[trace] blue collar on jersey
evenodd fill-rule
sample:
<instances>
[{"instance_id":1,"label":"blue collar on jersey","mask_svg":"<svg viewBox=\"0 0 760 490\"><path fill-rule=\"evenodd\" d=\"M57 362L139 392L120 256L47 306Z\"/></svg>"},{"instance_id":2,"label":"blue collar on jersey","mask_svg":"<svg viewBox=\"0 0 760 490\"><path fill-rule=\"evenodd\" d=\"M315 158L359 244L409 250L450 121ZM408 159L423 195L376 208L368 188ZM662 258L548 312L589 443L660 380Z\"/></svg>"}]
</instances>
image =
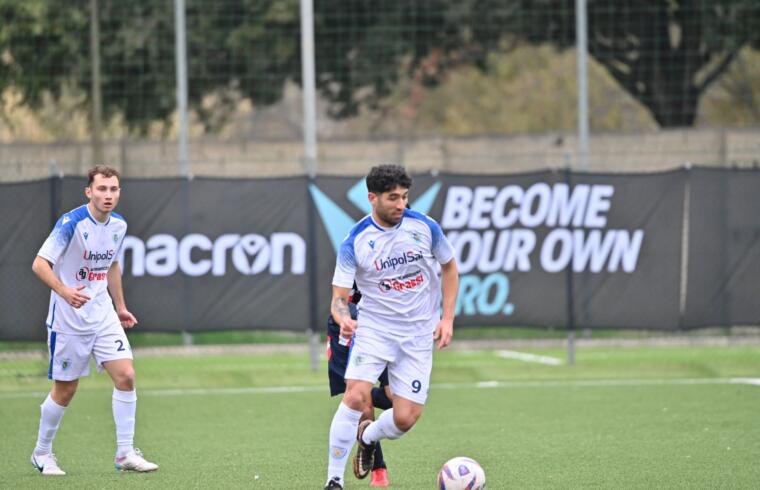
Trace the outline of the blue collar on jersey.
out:
<instances>
[{"instance_id":1,"label":"blue collar on jersey","mask_svg":"<svg viewBox=\"0 0 760 490\"><path fill-rule=\"evenodd\" d=\"M108 225L110 223L111 215L109 212L106 222L102 223L98 222L92 215L89 209L89 205L87 203L85 206L88 216L88 217L93 223L97 225L104 226Z\"/></svg>"},{"instance_id":2,"label":"blue collar on jersey","mask_svg":"<svg viewBox=\"0 0 760 490\"><path fill-rule=\"evenodd\" d=\"M373 226L379 230L384 232L388 232L399 228L404 218L407 214L406 210L403 211L402 217L398 224L393 226L389 228L385 228L376 223L372 214L368 215L370 216L370 220Z\"/></svg>"}]
</instances>

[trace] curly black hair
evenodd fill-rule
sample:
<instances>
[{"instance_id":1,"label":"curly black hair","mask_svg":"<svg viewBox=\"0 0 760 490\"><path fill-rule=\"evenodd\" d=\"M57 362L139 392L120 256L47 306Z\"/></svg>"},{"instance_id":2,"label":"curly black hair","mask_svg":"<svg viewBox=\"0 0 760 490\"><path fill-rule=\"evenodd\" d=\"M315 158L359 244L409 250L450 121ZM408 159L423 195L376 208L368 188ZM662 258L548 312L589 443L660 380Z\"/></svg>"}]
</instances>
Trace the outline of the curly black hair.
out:
<instances>
[{"instance_id":1,"label":"curly black hair","mask_svg":"<svg viewBox=\"0 0 760 490\"><path fill-rule=\"evenodd\" d=\"M380 194L391 190L397 186L407 189L411 188L412 184L412 179L403 167L399 165L389 164L372 167L366 178L366 184L369 192Z\"/></svg>"}]
</instances>

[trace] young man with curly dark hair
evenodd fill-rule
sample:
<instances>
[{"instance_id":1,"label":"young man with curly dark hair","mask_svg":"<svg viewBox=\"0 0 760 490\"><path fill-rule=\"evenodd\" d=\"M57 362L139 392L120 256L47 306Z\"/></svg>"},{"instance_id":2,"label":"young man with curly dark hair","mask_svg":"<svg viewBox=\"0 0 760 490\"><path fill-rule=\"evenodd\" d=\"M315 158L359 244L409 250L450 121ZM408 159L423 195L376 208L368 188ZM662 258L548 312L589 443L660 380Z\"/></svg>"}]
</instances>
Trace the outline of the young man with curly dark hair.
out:
<instances>
[{"instance_id":1,"label":"young man with curly dark hair","mask_svg":"<svg viewBox=\"0 0 760 490\"><path fill-rule=\"evenodd\" d=\"M359 446L352 465L356 478L366 478L373 466L375 445L381 439L397 439L410 430L421 415L428 394L434 341L440 350L451 343L458 282L458 273L453 248L437 223L426 215L407 209L412 180L404 168L397 165L383 165L372 168L366 179L372 212L353 227L339 249L333 280L331 314L340 328L340 336L353 342L345 375L346 391L331 423L327 489L342 489L345 467L355 437ZM383 412L376 421L365 420L360 423L364 409L370 401L372 387L386 367L394 406ZM356 321L351 317L348 298L354 281L363 294Z\"/></svg>"}]
</instances>

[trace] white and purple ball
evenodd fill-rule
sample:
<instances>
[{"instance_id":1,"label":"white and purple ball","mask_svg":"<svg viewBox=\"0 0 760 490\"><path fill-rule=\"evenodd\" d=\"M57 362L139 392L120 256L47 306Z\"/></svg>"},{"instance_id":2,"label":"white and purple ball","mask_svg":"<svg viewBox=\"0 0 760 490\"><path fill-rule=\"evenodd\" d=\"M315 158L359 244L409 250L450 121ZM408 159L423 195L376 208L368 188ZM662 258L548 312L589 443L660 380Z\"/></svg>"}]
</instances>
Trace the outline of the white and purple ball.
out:
<instances>
[{"instance_id":1,"label":"white and purple ball","mask_svg":"<svg viewBox=\"0 0 760 490\"><path fill-rule=\"evenodd\" d=\"M455 457L446 462L438 473L438 486L439 490L483 490L486 486L486 480L484 471L478 462L470 458L464 457Z\"/></svg>"}]
</instances>

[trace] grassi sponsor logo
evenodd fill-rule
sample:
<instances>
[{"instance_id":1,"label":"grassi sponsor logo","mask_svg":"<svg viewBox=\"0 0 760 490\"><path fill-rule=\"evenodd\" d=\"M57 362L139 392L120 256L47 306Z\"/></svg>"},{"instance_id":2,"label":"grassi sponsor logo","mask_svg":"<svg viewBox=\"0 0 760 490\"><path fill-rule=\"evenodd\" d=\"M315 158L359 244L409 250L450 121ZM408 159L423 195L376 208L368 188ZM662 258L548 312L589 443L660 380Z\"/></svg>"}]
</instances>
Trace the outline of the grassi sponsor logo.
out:
<instances>
[{"instance_id":1,"label":"grassi sponsor logo","mask_svg":"<svg viewBox=\"0 0 760 490\"><path fill-rule=\"evenodd\" d=\"M399 278L385 279L380 281L379 285L381 292L385 293L391 291L402 291L414 288L418 286L424 282L424 277L421 271L418 270L410 274L405 275Z\"/></svg>"},{"instance_id":2,"label":"grassi sponsor logo","mask_svg":"<svg viewBox=\"0 0 760 490\"><path fill-rule=\"evenodd\" d=\"M111 260L115 254L115 250L108 250L103 252L97 251L85 250L83 253L83 259L90 261Z\"/></svg>"},{"instance_id":3,"label":"grassi sponsor logo","mask_svg":"<svg viewBox=\"0 0 760 490\"><path fill-rule=\"evenodd\" d=\"M107 279L107 272L101 272L93 271L86 267L82 267L77 273L76 276L77 280L102 281Z\"/></svg>"},{"instance_id":4,"label":"grassi sponsor logo","mask_svg":"<svg viewBox=\"0 0 760 490\"><path fill-rule=\"evenodd\" d=\"M386 269L395 269L397 265L409 264L422 259L423 257L422 252L408 251L396 257L389 257L385 259L375 260L374 264L377 270L380 271Z\"/></svg>"},{"instance_id":5,"label":"grassi sponsor logo","mask_svg":"<svg viewBox=\"0 0 760 490\"><path fill-rule=\"evenodd\" d=\"M305 271L306 244L302 237L294 233L283 232L272 234L269 238L256 234L224 234L212 241L209 237L199 233L190 234L180 239L168 234L158 234L150 237L145 241L133 236L125 237L120 254L120 263L124 264L124 271L138 277L147 275L161 277L170 276L179 271L189 276L200 276L208 274L215 276L225 276L230 258L235 270L244 275L253 275L267 272L272 275L279 275L286 272L285 267L289 262L289 272L296 275L302 275ZM130 263L124 263L125 256L131 259Z\"/></svg>"}]
</instances>

